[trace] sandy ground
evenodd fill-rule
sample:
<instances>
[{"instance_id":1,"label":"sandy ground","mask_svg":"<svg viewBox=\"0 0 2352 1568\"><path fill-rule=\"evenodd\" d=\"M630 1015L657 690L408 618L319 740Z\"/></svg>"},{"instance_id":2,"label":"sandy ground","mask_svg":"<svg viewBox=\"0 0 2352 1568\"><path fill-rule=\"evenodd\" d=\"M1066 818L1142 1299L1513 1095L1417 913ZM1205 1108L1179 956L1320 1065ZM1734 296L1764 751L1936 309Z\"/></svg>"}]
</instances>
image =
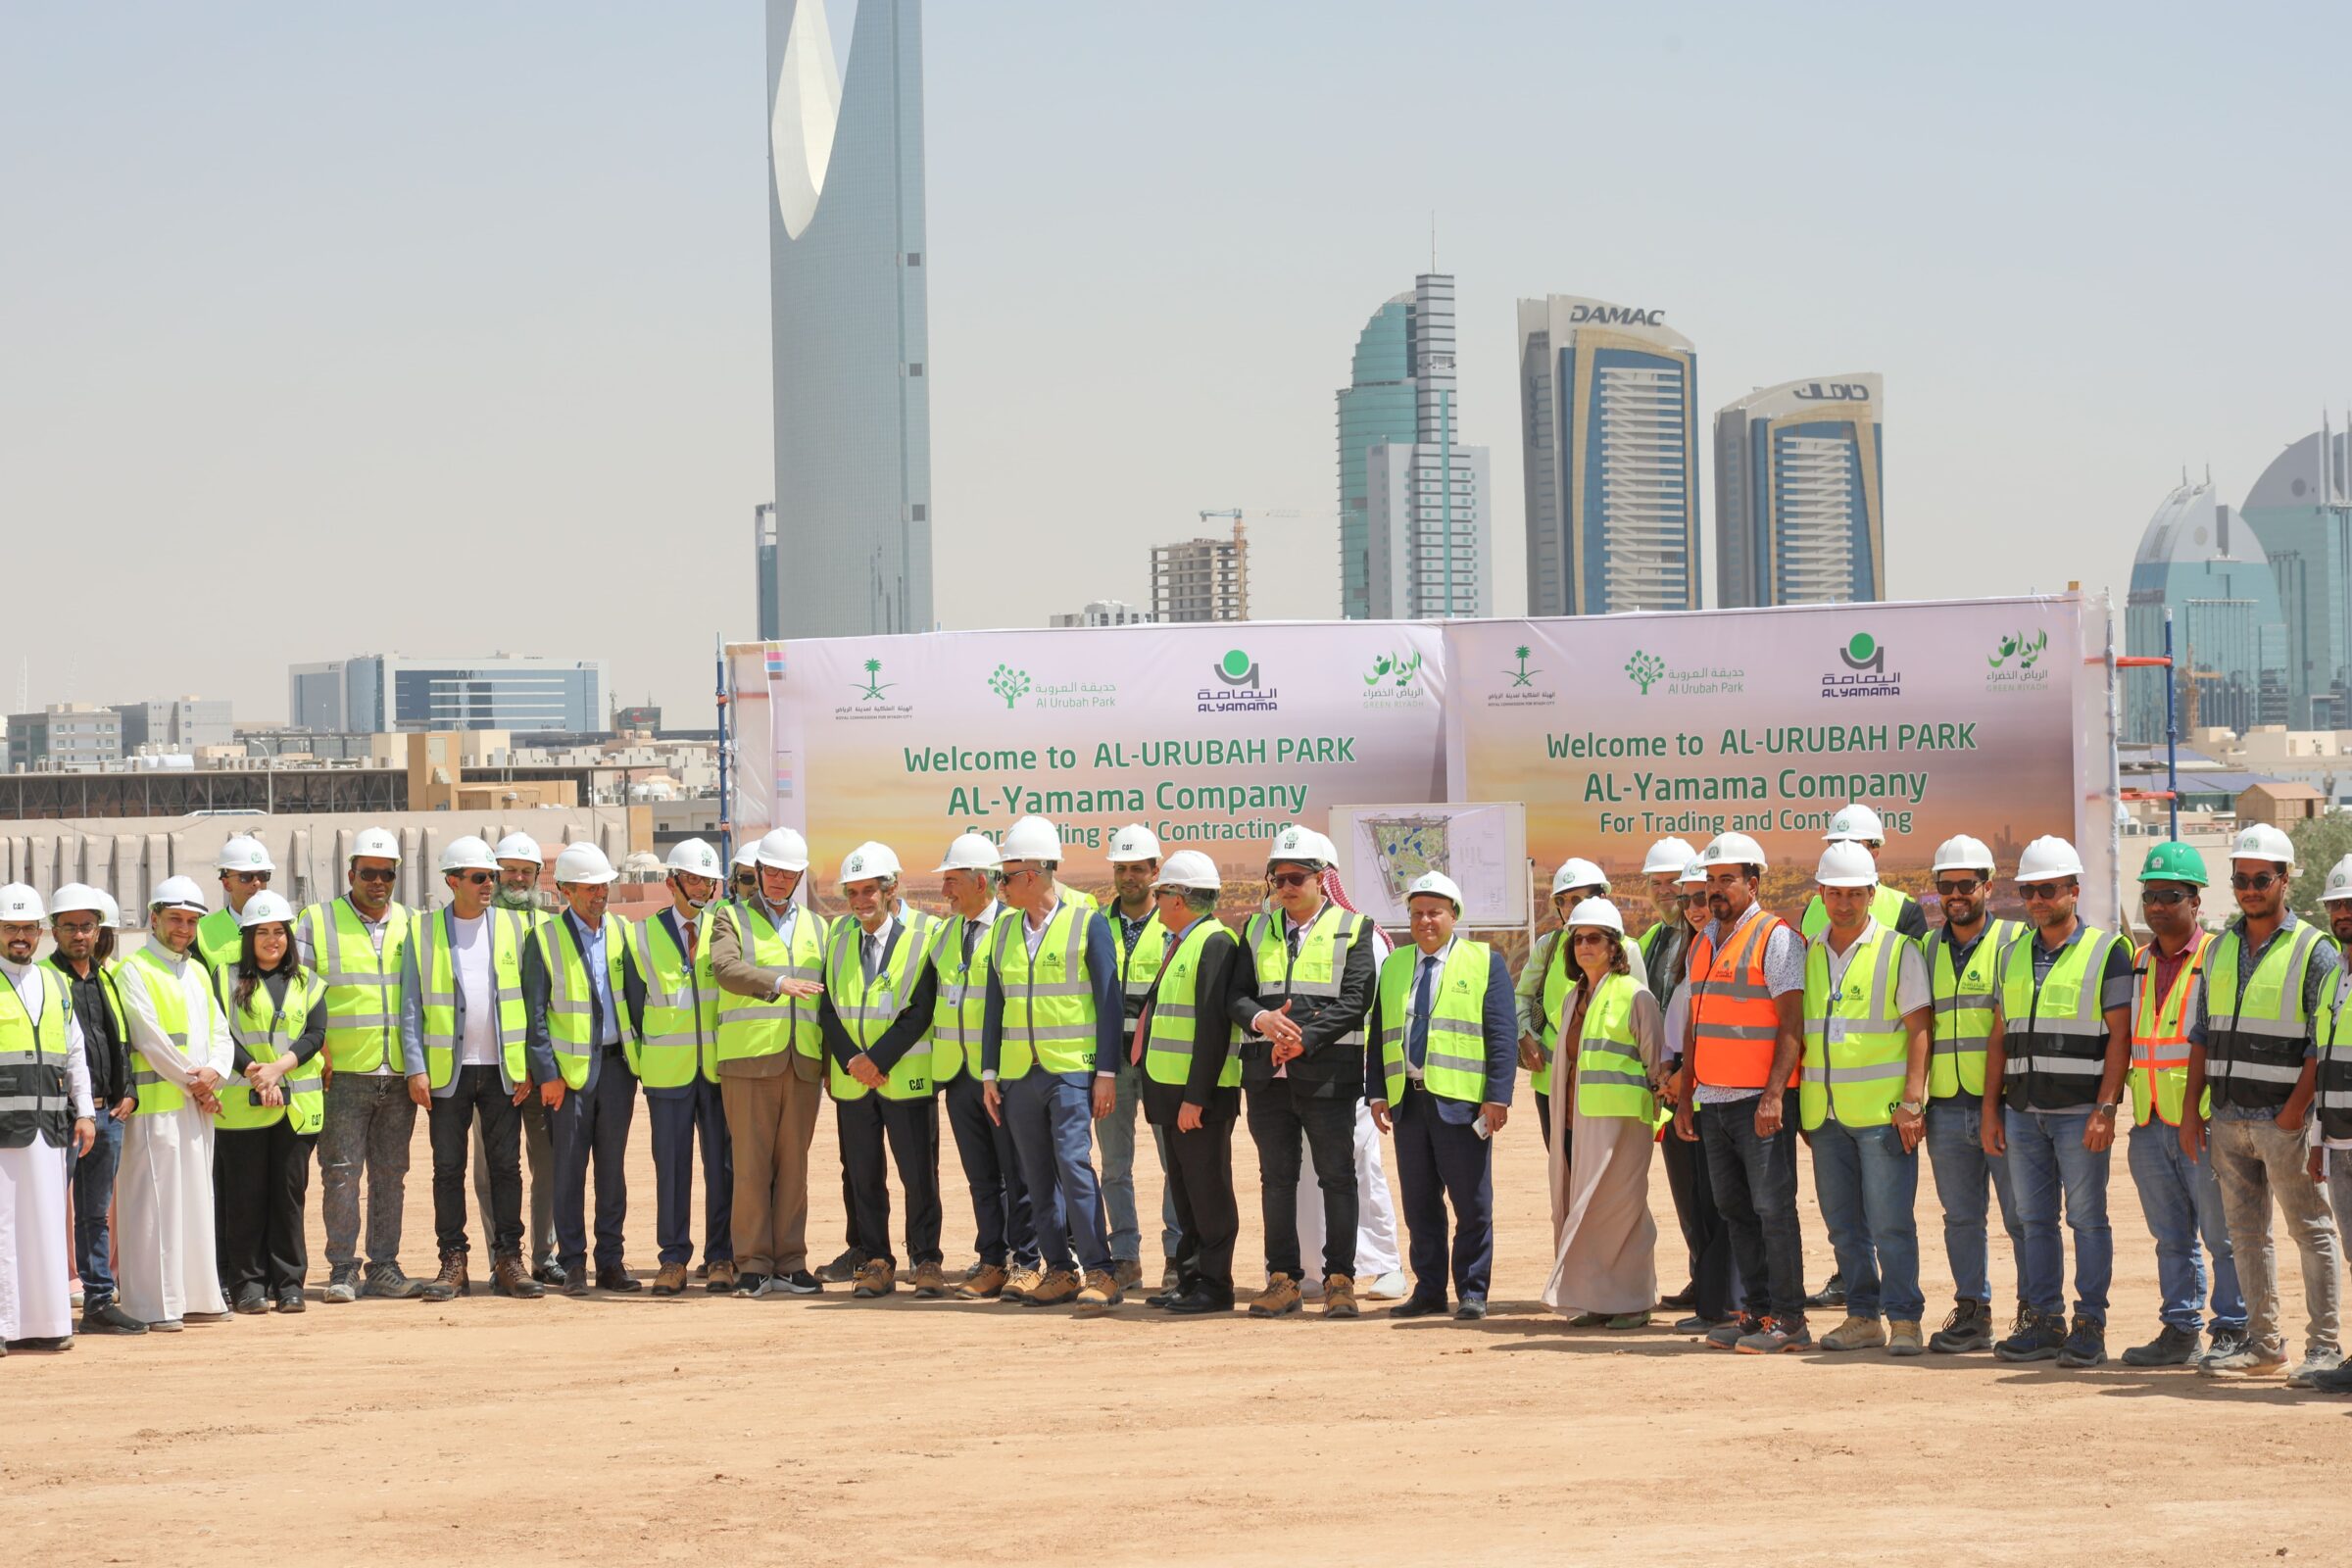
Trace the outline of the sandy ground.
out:
<instances>
[{"instance_id":1,"label":"sandy ground","mask_svg":"<svg viewBox=\"0 0 2352 1568\"><path fill-rule=\"evenodd\" d=\"M1703 1350L1669 1332L1570 1331L1535 1303L1549 1262L1542 1151L1528 1099L1498 1144L1497 1314L1486 1322L1166 1320L1137 1303L1094 1322L1007 1305L888 1301L612 1298L358 1303L135 1340L86 1339L69 1353L0 1361L0 1522L18 1562L355 1561L495 1554L506 1560L923 1561L966 1557L1093 1561L1490 1561L1814 1562L2344 1561L2352 1402L2269 1387L2222 1387L2189 1373L2005 1367L1987 1357L1740 1357ZM2154 1262L2119 1148L2112 1205L2119 1246L2112 1351L2154 1333ZM429 1270L429 1158L420 1119L406 1209L406 1265ZM1921 1197L1931 1326L1949 1302L1936 1207L1923 1160ZM639 1121L629 1257L651 1273L653 1186ZM1237 1137L1246 1283L1260 1274L1253 1155ZM1651 1167L1667 1287L1681 1284L1682 1255L1661 1170ZM968 1262L969 1200L950 1179L949 1264ZM1830 1269L1807 1174L1804 1221L1810 1279ZM838 1198L821 1199L811 1224L822 1257L839 1249ZM1156 1211L1158 1172L1146 1141L1138 1176L1146 1214ZM2289 1334L2302 1332L2300 1283L2285 1264ZM820 1121L817 1169L835 1169L830 1115ZM325 1273L313 1186L313 1287ZM2012 1279L2005 1246L1995 1241L1996 1292Z\"/></svg>"}]
</instances>

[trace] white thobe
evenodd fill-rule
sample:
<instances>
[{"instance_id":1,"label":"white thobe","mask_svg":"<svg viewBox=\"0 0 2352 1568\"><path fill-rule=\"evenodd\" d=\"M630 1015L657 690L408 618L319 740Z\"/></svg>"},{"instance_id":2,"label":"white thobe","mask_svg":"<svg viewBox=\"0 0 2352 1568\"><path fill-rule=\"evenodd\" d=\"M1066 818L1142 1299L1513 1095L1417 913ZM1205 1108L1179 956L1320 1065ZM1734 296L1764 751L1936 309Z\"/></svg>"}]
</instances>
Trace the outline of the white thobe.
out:
<instances>
[{"instance_id":1,"label":"white thobe","mask_svg":"<svg viewBox=\"0 0 2352 1568\"><path fill-rule=\"evenodd\" d=\"M145 1321L177 1321L189 1312L218 1313L227 1310L218 1276L213 1179L214 1120L190 1099L175 1110L133 1114L125 1129L118 1188L118 1275L123 1311ZM131 979L120 987L133 1050L140 1061L170 1083L185 1089L207 1067L225 1082L234 1062L232 1043L202 964L158 947L157 955L179 980L187 1023L187 1044L176 1047L159 1025L145 985Z\"/></svg>"},{"instance_id":2,"label":"white thobe","mask_svg":"<svg viewBox=\"0 0 2352 1568\"><path fill-rule=\"evenodd\" d=\"M1359 1213L1355 1261L1357 1286L1366 1291L1383 1276L1401 1272L1396 1206L1385 1168L1382 1137L1365 1102L1357 1102L1353 1140ZM1296 1197L1303 1285L1320 1287L1325 1237L1323 1200L1310 1144L1302 1142L1301 1171ZM1375 973L1392 946L1376 926L1374 933Z\"/></svg>"},{"instance_id":3,"label":"white thobe","mask_svg":"<svg viewBox=\"0 0 2352 1568\"><path fill-rule=\"evenodd\" d=\"M68 1148L49 1144L37 1134L26 1147L0 1150L0 1341L65 1339L73 1333L70 1281L73 1260L68 1210ZM74 1118L92 1117L91 1089L79 1021L68 1011L67 1026L69 1095ZM0 958L0 976L5 976L36 1028L44 1015L48 999L39 964L16 964Z\"/></svg>"}]
</instances>

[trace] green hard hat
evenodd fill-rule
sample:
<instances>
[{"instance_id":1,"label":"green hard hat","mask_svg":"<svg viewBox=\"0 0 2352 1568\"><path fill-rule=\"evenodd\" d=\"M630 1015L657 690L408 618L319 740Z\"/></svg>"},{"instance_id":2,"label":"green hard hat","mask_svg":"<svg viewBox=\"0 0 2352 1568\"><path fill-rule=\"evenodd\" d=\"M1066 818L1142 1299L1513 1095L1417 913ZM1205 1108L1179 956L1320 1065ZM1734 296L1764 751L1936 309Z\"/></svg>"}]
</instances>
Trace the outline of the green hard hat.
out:
<instances>
[{"instance_id":1,"label":"green hard hat","mask_svg":"<svg viewBox=\"0 0 2352 1568\"><path fill-rule=\"evenodd\" d=\"M2194 848L2181 843L2169 841L2152 847L2147 855L2138 878L2142 882L2160 880L2173 881L2203 887L2208 885L2208 877L2202 857Z\"/></svg>"}]
</instances>

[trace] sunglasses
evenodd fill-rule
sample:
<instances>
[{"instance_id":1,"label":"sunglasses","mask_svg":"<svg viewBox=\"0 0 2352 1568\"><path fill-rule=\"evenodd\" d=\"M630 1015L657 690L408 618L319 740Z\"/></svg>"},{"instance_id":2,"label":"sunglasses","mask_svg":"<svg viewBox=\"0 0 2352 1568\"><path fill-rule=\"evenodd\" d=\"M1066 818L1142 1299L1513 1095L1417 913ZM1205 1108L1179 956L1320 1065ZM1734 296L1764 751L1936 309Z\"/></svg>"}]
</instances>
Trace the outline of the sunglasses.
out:
<instances>
[{"instance_id":1,"label":"sunglasses","mask_svg":"<svg viewBox=\"0 0 2352 1568\"><path fill-rule=\"evenodd\" d=\"M2143 906L2172 906L2185 902L2191 895L2185 888L2143 888L2140 896Z\"/></svg>"},{"instance_id":2,"label":"sunglasses","mask_svg":"<svg viewBox=\"0 0 2352 1568\"><path fill-rule=\"evenodd\" d=\"M476 870L464 873L449 873L463 883L473 886L482 886L499 880L498 873Z\"/></svg>"},{"instance_id":3,"label":"sunglasses","mask_svg":"<svg viewBox=\"0 0 2352 1568\"><path fill-rule=\"evenodd\" d=\"M229 872L227 876L241 886L266 886L270 882L271 872Z\"/></svg>"},{"instance_id":4,"label":"sunglasses","mask_svg":"<svg viewBox=\"0 0 2352 1568\"><path fill-rule=\"evenodd\" d=\"M1939 880L1935 883L1935 888L1938 895L1946 898L1970 896L1984 885L1982 881L1974 879L1956 880Z\"/></svg>"},{"instance_id":5,"label":"sunglasses","mask_svg":"<svg viewBox=\"0 0 2352 1568\"><path fill-rule=\"evenodd\" d=\"M1582 930L1574 933L1571 940L1573 946L1583 946L1588 944L1606 945L1614 940L1610 933L1603 931Z\"/></svg>"},{"instance_id":6,"label":"sunglasses","mask_svg":"<svg viewBox=\"0 0 2352 1568\"><path fill-rule=\"evenodd\" d=\"M2232 873L2230 884L2234 890L2244 891L2248 890L2261 891L2284 880L2283 874L2266 871L2252 874Z\"/></svg>"},{"instance_id":7,"label":"sunglasses","mask_svg":"<svg viewBox=\"0 0 2352 1568\"><path fill-rule=\"evenodd\" d=\"M2018 890L2023 900L2030 901L2045 901L2054 900L2070 890L2070 885L2065 882L2054 881L2027 884L2021 883Z\"/></svg>"},{"instance_id":8,"label":"sunglasses","mask_svg":"<svg viewBox=\"0 0 2352 1568\"><path fill-rule=\"evenodd\" d=\"M1315 879L1314 874L1302 871L1289 871L1271 875L1268 880L1271 886L1288 890L1300 888Z\"/></svg>"},{"instance_id":9,"label":"sunglasses","mask_svg":"<svg viewBox=\"0 0 2352 1568\"><path fill-rule=\"evenodd\" d=\"M396 875L396 870L392 868L369 868L353 871L353 876L356 881L391 883Z\"/></svg>"}]
</instances>

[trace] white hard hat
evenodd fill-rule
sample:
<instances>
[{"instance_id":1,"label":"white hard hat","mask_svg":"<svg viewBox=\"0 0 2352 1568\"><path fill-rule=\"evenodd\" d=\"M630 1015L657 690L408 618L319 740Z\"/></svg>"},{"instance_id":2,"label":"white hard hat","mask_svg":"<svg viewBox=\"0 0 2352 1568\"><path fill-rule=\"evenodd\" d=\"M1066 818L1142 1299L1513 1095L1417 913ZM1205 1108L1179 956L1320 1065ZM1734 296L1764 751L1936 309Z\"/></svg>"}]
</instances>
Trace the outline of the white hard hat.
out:
<instances>
[{"instance_id":1,"label":"white hard hat","mask_svg":"<svg viewBox=\"0 0 2352 1568\"><path fill-rule=\"evenodd\" d=\"M759 862L757 854L760 841L755 839L746 841L737 848L732 858L732 864L736 869L756 868Z\"/></svg>"},{"instance_id":2,"label":"white hard hat","mask_svg":"<svg viewBox=\"0 0 2352 1568\"><path fill-rule=\"evenodd\" d=\"M2352 854L2347 854L2332 866L2328 873L2321 897L2322 903L2336 902L2352 899Z\"/></svg>"},{"instance_id":3,"label":"white hard hat","mask_svg":"<svg viewBox=\"0 0 2352 1568\"><path fill-rule=\"evenodd\" d=\"M121 907L112 895L101 889L95 894L100 902L101 927L109 929L121 929L122 922Z\"/></svg>"},{"instance_id":4,"label":"white hard hat","mask_svg":"<svg viewBox=\"0 0 2352 1568\"><path fill-rule=\"evenodd\" d=\"M1199 891L1216 891L1221 889L1221 874L1214 860L1201 851L1184 850L1170 856L1163 863L1154 879L1153 886L1183 888Z\"/></svg>"},{"instance_id":5,"label":"white hard hat","mask_svg":"<svg viewBox=\"0 0 2352 1568\"><path fill-rule=\"evenodd\" d=\"M2082 875L2083 864L2075 847L2065 839L2053 836L2043 836L2031 841L2020 854L2016 877L2019 882L2034 882L2052 878Z\"/></svg>"},{"instance_id":6,"label":"white hard hat","mask_svg":"<svg viewBox=\"0 0 2352 1568\"><path fill-rule=\"evenodd\" d=\"M480 837L466 835L453 840L443 849L438 860L438 870L444 873L474 869L496 872L501 868L489 845Z\"/></svg>"},{"instance_id":7,"label":"white hard hat","mask_svg":"<svg viewBox=\"0 0 2352 1568\"><path fill-rule=\"evenodd\" d=\"M1573 906L1566 920L1566 927L1570 929L1578 927L1600 927L1616 932L1621 938L1624 933L1622 914L1612 902L1604 898L1587 898Z\"/></svg>"},{"instance_id":8,"label":"white hard hat","mask_svg":"<svg viewBox=\"0 0 2352 1568\"><path fill-rule=\"evenodd\" d=\"M1875 858L1866 845L1855 839L1832 840L1826 847L1817 864L1816 881L1822 887L1852 888L1874 886L1879 879Z\"/></svg>"},{"instance_id":9,"label":"white hard hat","mask_svg":"<svg viewBox=\"0 0 2352 1568\"><path fill-rule=\"evenodd\" d=\"M273 891L262 890L249 898L243 909L238 911L237 920L240 929L250 929L262 924L275 922L291 925L294 919L294 911L288 900Z\"/></svg>"},{"instance_id":10,"label":"white hard hat","mask_svg":"<svg viewBox=\"0 0 2352 1568\"><path fill-rule=\"evenodd\" d=\"M275 867L267 849L260 840L250 835L240 834L229 837L223 843L216 859L216 869L222 872L274 873Z\"/></svg>"},{"instance_id":11,"label":"white hard hat","mask_svg":"<svg viewBox=\"0 0 2352 1568\"><path fill-rule=\"evenodd\" d=\"M21 883L10 883L0 886L0 921L19 922L39 922L47 918L38 892L28 885Z\"/></svg>"},{"instance_id":12,"label":"white hard hat","mask_svg":"<svg viewBox=\"0 0 2352 1568\"><path fill-rule=\"evenodd\" d=\"M778 827L770 831L760 840L754 857L760 866L805 873L809 861L808 848L802 834L788 827Z\"/></svg>"},{"instance_id":13,"label":"white hard hat","mask_svg":"<svg viewBox=\"0 0 2352 1568\"><path fill-rule=\"evenodd\" d=\"M1703 885L1707 879L1705 863L1702 859L1694 858L1683 870L1678 880L1679 885Z\"/></svg>"},{"instance_id":14,"label":"white hard hat","mask_svg":"<svg viewBox=\"0 0 2352 1568\"><path fill-rule=\"evenodd\" d=\"M2231 859L2247 858L2268 860L2289 867L2296 863L2293 843L2286 833L2272 824L2256 823L2242 828L2232 839L2229 855Z\"/></svg>"},{"instance_id":15,"label":"white hard hat","mask_svg":"<svg viewBox=\"0 0 2352 1568\"><path fill-rule=\"evenodd\" d=\"M1967 835L1957 835L1941 843L1935 851L1931 872L1967 869L1980 870L1989 877L1996 871L1996 862L1990 850L1983 841Z\"/></svg>"},{"instance_id":16,"label":"white hard hat","mask_svg":"<svg viewBox=\"0 0 2352 1568\"><path fill-rule=\"evenodd\" d=\"M1322 835L1302 825L1294 823L1284 826L1277 834L1268 852L1267 861L1269 865L1278 861L1321 865L1329 864L1332 848L1330 841Z\"/></svg>"},{"instance_id":17,"label":"white hard hat","mask_svg":"<svg viewBox=\"0 0 2352 1568\"><path fill-rule=\"evenodd\" d=\"M1407 905L1414 896L1427 895L1443 897L1451 902L1458 918L1462 904L1462 896L1459 887L1451 878L1441 872L1428 871L1413 880L1406 890Z\"/></svg>"},{"instance_id":18,"label":"white hard hat","mask_svg":"<svg viewBox=\"0 0 2352 1568\"><path fill-rule=\"evenodd\" d=\"M1856 803L1843 807L1834 816L1823 838L1829 842L1851 841L1883 842L1886 836L1884 824L1879 813L1867 805Z\"/></svg>"},{"instance_id":19,"label":"white hard hat","mask_svg":"<svg viewBox=\"0 0 2352 1568\"><path fill-rule=\"evenodd\" d=\"M183 875L175 875L167 878L157 886L149 902L150 909L184 908L200 913L208 912L208 906L203 892L191 878Z\"/></svg>"},{"instance_id":20,"label":"white hard hat","mask_svg":"<svg viewBox=\"0 0 2352 1568\"><path fill-rule=\"evenodd\" d=\"M1659 841L1648 849L1642 870L1643 875L1666 873L1681 874L1697 856L1697 851L1681 837L1669 837Z\"/></svg>"},{"instance_id":21,"label":"white hard hat","mask_svg":"<svg viewBox=\"0 0 2352 1568\"><path fill-rule=\"evenodd\" d=\"M1709 866L1727 863L1752 865L1766 869L1768 862L1760 844L1750 835L1735 831L1719 835L1707 845L1701 856L1702 861Z\"/></svg>"},{"instance_id":22,"label":"white hard hat","mask_svg":"<svg viewBox=\"0 0 2352 1568\"><path fill-rule=\"evenodd\" d=\"M1608 886L1608 877L1595 863L1588 859L1573 857L1562 862L1552 879L1551 892L1554 897L1573 888L1599 887L1605 891Z\"/></svg>"},{"instance_id":23,"label":"white hard hat","mask_svg":"<svg viewBox=\"0 0 2352 1568\"><path fill-rule=\"evenodd\" d=\"M398 836L381 826L361 829L354 839L351 854L352 858L364 857L386 858L398 863L403 858Z\"/></svg>"},{"instance_id":24,"label":"white hard hat","mask_svg":"<svg viewBox=\"0 0 2352 1568\"><path fill-rule=\"evenodd\" d=\"M544 863L542 849L531 836L518 830L505 835L497 844L494 854L498 860L525 860L535 863Z\"/></svg>"},{"instance_id":25,"label":"white hard hat","mask_svg":"<svg viewBox=\"0 0 2352 1568\"><path fill-rule=\"evenodd\" d=\"M843 884L855 881L871 880L896 880L902 873L901 864L895 853L886 845L870 841L857 847L844 858L839 879Z\"/></svg>"},{"instance_id":26,"label":"white hard hat","mask_svg":"<svg viewBox=\"0 0 2352 1568\"><path fill-rule=\"evenodd\" d=\"M104 915L110 902L100 890L87 884L75 882L60 886L49 900L49 915L52 920L66 912L94 911Z\"/></svg>"},{"instance_id":27,"label":"white hard hat","mask_svg":"<svg viewBox=\"0 0 2352 1568\"><path fill-rule=\"evenodd\" d=\"M1160 859L1162 853L1160 843L1148 827L1141 824L1132 824L1116 831L1112 837L1106 858L1113 863Z\"/></svg>"},{"instance_id":28,"label":"white hard hat","mask_svg":"<svg viewBox=\"0 0 2352 1568\"><path fill-rule=\"evenodd\" d=\"M1008 860L1060 861L1062 850L1057 828L1053 822L1041 816L1031 815L1017 820L1007 832L1001 847L1001 858Z\"/></svg>"},{"instance_id":29,"label":"white hard hat","mask_svg":"<svg viewBox=\"0 0 2352 1568\"><path fill-rule=\"evenodd\" d=\"M993 871L999 868L1001 858L995 842L979 833L966 833L953 841L942 863L934 868L934 872L943 873L950 870Z\"/></svg>"},{"instance_id":30,"label":"white hard hat","mask_svg":"<svg viewBox=\"0 0 2352 1568\"><path fill-rule=\"evenodd\" d=\"M605 852L593 843L580 842L564 846L558 857L555 871L555 880L560 884L575 884L598 885L616 881L618 876Z\"/></svg>"},{"instance_id":31,"label":"white hard hat","mask_svg":"<svg viewBox=\"0 0 2352 1568\"><path fill-rule=\"evenodd\" d=\"M716 880L723 879L723 870L716 850L705 840L697 837L683 840L672 846L664 861L666 869Z\"/></svg>"}]
</instances>

